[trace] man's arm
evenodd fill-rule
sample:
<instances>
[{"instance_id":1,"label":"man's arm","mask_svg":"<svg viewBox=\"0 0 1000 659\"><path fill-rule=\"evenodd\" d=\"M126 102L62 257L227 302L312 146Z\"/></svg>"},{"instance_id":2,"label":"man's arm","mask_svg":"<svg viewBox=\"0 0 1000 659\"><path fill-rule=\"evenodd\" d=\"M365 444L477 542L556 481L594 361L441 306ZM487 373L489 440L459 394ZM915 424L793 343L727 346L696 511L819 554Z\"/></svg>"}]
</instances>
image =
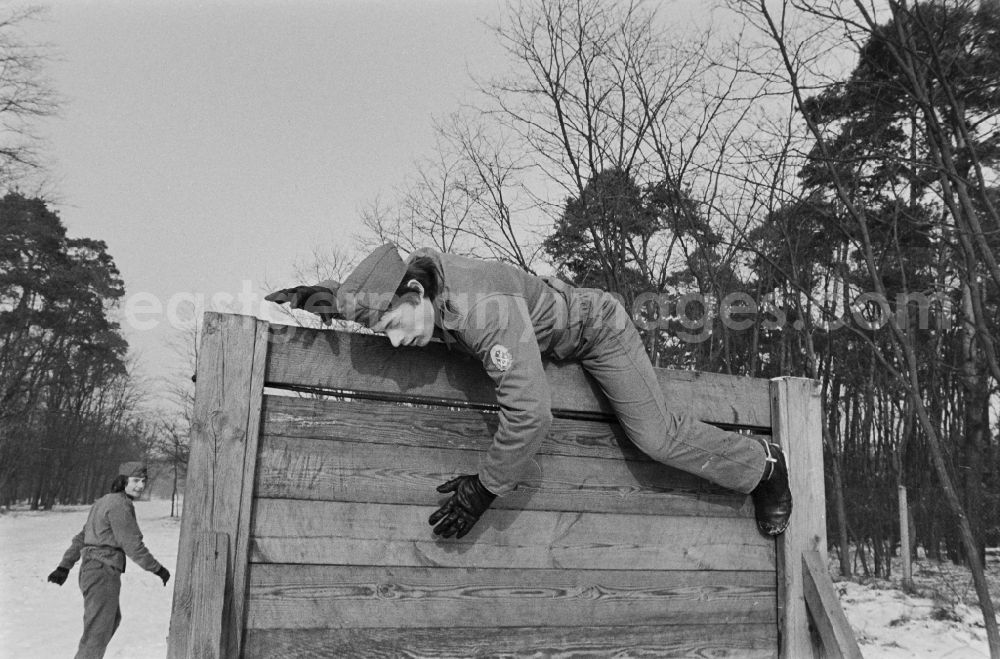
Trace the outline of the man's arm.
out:
<instances>
[{"instance_id":1,"label":"man's arm","mask_svg":"<svg viewBox=\"0 0 1000 659\"><path fill-rule=\"evenodd\" d=\"M152 555L143 543L143 537L139 529L135 516L134 507L131 501L124 497L122 502L112 506L107 513L111 528L116 540L128 557L145 570L156 573L162 566Z\"/></svg>"},{"instance_id":2,"label":"man's arm","mask_svg":"<svg viewBox=\"0 0 1000 659\"><path fill-rule=\"evenodd\" d=\"M84 543L84 530L82 530L72 538L70 546L64 554L62 559L59 564L59 567L69 571L75 564L79 560Z\"/></svg>"},{"instance_id":3,"label":"man's arm","mask_svg":"<svg viewBox=\"0 0 1000 659\"><path fill-rule=\"evenodd\" d=\"M56 584L60 586L64 584L69 573L75 563L79 560L84 542L85 531L82 529L71 541L70 547L68 548L58 566L53 572L48 575L47 581Z\"/></svg>"},{"instance_id":4,"label":"man's arm","mask_svg":"<svg viewBox=\"0 0 1000 659\"><path fill-rule=\"evenodd\" d=\"M540 353L524 300L515 296L493 295L478 302L467 314L461 335L481 361L488 375L495 382L497 399L500 408L498 429L489 448L480 463L479 476L483 485L493 493L502 496L514 490L540 447L551 426L551 395L545 375Z\"/></svg>"}]
</instances>

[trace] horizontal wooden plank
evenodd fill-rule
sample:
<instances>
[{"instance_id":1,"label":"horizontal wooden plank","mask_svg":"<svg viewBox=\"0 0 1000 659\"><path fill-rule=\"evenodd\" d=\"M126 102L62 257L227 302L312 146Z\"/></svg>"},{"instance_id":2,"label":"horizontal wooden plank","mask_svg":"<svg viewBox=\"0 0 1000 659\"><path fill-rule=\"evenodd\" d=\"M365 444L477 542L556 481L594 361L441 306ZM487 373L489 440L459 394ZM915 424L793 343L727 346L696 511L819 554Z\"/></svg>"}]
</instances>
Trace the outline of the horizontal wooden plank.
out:
<instances>
[{"instance_id":1,"label":"horizontal wooden plank","mask_svg":"<svg viewBox=\"0 0 1000 659\"><path fill-rule=\"evenodd\" d=\"M448 400L490 405L496 405L494 385L477 361L435 342L424 348L394 348L383 336L277 325L271 325L271 344L266 381L271 386L301 386L335 390L389 394L413 400L441 401ZM686 371L656 369L669 406L674 410L708 422L760 428L771 428L768 380ZM576 363L550 362L544 366L553 396L553 410L559 413L612 413L610 408L595 384Z\"/></svg>"},{"instance_id":2,"label":"horizontal wooden plank","mask_svg":"<svg viewBox=\"0 0 1000 659\"><path fill-rule=\"evenodd\" d=\"M740 518L659 517L642 515L490 509L468 535L461 539L440 539L433 535L426 520L436 507L274 499L257 499L251 532L252 562L279 563L524 568L729 570L771 571L775 570L775 542L758 534L752 520Z\"/></svg>"},{"instance_id":3,"label":"horizontal wooden plank","mask_svg":"<svg viewBox=\"0 0 1000 659\"><path fill-rule=\"evenodd\" d=\"M584 626L561 627L522 627L465 629L458 635L451 626L435 629L398 629L394 628L247 630L244 649L246 659L351 657L361 659L461 659L472 657L538 658L543 657L579 657L601 658L642 657L665 659L696 657L764 659L777 657L777 629L774 625L755 624L619 627L596 625L588 620Z\"/></svg>"},{"instance_id":4,"label":"horizontal wooden plank","mask_svg":"<svg viewBox=\"0 0 1000 659\"><path fill-rule=\"evenodd\" d=\"M407 504L434 506L444 499L434 488L457 474L475 473L484 451L417 447L353 441L338 441L264 436L261 440L256 487L257 496L269 498ZM535 458L517 491L494 502L495 509L630 513L634 514L678 516L692 515L753 517L753 505L748 496L726 490L694 476L651 461L631 462L619 459L587 458L540 454ZM480 446L485 449L490 439L480 436Z\"/></svg>"},{"instance_id":5,"label":"horizontal wooden plank","mask_svg":"<svg viewBox=\"0 0 1000 659\"><path fill-rule=\"evenodd\" d=\"M247 628L369 627L373 624L389 627L569 626L595 620L607 625L674 625L724 623L756 623L776 625L776 583L773 572L586 570L516 570L402 567L277 565L254 565L251 570Z\"/></svg>"},{"instance_id":6,"label":"horizontal wooden plank","mask_svg":"<svg viewBox=\"0 0 1000 659\"><path fill-rule=\"evenodd\" d=\"M264 398L262 430L265 434L292 437L353 440L411 446L483 450L497 429L498 414L492 411L421 406L364 400L346 401L318 398L301 398L271 395ZM540 450L544 454L597 457L647 461L651 460L628 440L616 422L556 418Z\"/></svg>"}]
</instances>

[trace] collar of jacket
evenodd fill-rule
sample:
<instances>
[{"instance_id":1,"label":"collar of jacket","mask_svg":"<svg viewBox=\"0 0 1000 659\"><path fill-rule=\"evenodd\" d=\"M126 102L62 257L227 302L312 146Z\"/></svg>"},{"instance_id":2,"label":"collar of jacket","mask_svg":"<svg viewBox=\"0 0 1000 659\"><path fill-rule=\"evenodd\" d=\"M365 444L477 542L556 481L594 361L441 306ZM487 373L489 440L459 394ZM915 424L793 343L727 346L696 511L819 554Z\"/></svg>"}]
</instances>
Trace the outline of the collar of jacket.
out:
<instances>
[{"instance_id":1,"label":"collar of jacket","mask_svg":"<svg viewBox=\"0 0 1000 659\"><path fill-rule=\"evenodd\" d=\"M449 302L447 294L447 288L433 302L435 317L435 325L440 331L441 337L446 346L450 349L457 340L452 333L460 327L463 317Z\"/></svg>"}]
</instances>

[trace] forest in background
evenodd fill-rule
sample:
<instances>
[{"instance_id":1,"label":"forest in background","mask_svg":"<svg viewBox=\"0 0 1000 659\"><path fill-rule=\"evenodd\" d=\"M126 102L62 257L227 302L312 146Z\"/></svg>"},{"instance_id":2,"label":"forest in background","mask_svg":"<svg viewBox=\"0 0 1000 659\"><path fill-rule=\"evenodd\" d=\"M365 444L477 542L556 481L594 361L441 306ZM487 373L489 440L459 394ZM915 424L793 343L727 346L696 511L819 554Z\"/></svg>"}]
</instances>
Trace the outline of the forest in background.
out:
<instances>
[{"instance_id":1,"label":"forest in background","mask_svg":"<svg viewBox=\"0 0 1000 659\"><path fill-rule=\"evenodd\" d=\"M659 366L763 377L790 375L814 378L822 385L829 536L844 572L888 576L900 543L895 494L901 485L910 493L910 549L970 565L988 621L993 611L982 575L983 548L1000 543L1000 443L998 435L1000 248L1000 4L994 1L887 2L726 0L707 25L674 24L658 4L588 0L545 0L509 6L493 30L510 63L507 75L478 81L476 101L437 121L438 148L415 163L409 177L361 211L366 228L354 249L318 250L296 274L304 278L339 277L364 250L391 239L404 251L424 246L512 263L531 272L554 271L577 285L600 287L619 295L642 330L650 357ZM16 193L16 168L33 166L30 151L9 150L9 191L0 208L0 337L0 495L41 505L92 498L102 475L79 461L81 442L106 442L104 458L139 449L182 464L186 420L142 421L119 330L107 315L121 295L121 283L100 241L67 239L42 200ZM47 112L53 100L43 94L26 114ZM22 89L0 82L0 96ZM59 487L43 473L60 473Z\"/></svg>"},{"instance_id":2,"label":"forest in background","mask_svg":"<svg viewBox=\"0 0 1000 659\"><path fill-rule=\"evenodd\" d=\"M650 4L552 0L510 11L494 30L512 65L505 78L477 81L481 102L438 121L439 148L415 164L410 178L365 208L361 250L391 240L407 251L422 246L510 262L532 272L553 268L572 283L612 290L630 308L655 365L763 377L801 375L821 382L825 409L824 439L831 541L838 547L858 546L852 565L845 550L842 571L887 576L900 541L896 507L898 485L910 490L912 539L932 555L960 561L1000 542L1000 450L997 408L1000 269L997 265L1000 135L1000 5L994 2L757 2L730 0L703 31L677 26ZM318 255L301 277L342 275L351 255L342 251Z\"/></svg>"},{"instance_id":3,"label":"forest in background","mask_svg":"<svg viewBox=\"0 0 1000 659\"><path fill-rule=\"evenodd\" d=\"M55 114L63 103L44 73L51 51L28 38L28 27L45 13L39 8L11 6L0 9L0 251L0 508L17 503L47 510L56 504L87 503L106 493L120 462L147 459L159 467L153 471L175 486L186 462L191 383L170 384L166 393L180 411L163 411L149 404L154 387L139 376L116 314L125 293L124 283L104 240L69 236L46 191L44 140L37 132L38 120Z\"/></svg>"}]
</instances>

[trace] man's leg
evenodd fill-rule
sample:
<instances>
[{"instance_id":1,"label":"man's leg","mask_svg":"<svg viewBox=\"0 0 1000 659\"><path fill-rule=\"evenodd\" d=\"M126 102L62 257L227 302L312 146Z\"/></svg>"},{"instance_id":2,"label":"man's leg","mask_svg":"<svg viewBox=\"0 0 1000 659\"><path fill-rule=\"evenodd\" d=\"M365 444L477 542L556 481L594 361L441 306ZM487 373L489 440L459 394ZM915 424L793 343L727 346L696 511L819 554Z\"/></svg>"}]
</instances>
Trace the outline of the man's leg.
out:
<instances>
[{"instance_id":1,"label":"man's leg","mask_svg":"<svg viewBox=\"0 0 1000 659\"><path fill-rule=\"evenodd\" d=\"M81 565L79 579L84 598L84 628L75 659L101 659L104 655L107 647L121 620L119 604L120 586L120 574L117 570L98 561L85 559Z\"/></svg>"},{"instance_id":2,"label":"man's leg","mask_svg":"<svg viewBox=\"0 0 1000 659\"><path fill-rule=\"evenodd\" d=\"M629 439L648 455L657 461L702 477L712 482L742 493L749 493L758 485L765 471L766 453L760 442L747 436L719 429L686 415L678 414L669 409L638 332L619 303L608 295L604 295L592 313L593 327L587 331L589 343L580 360L582 366L593 376L610 402L621 425Z\"/></svg>"}]
</instances>

